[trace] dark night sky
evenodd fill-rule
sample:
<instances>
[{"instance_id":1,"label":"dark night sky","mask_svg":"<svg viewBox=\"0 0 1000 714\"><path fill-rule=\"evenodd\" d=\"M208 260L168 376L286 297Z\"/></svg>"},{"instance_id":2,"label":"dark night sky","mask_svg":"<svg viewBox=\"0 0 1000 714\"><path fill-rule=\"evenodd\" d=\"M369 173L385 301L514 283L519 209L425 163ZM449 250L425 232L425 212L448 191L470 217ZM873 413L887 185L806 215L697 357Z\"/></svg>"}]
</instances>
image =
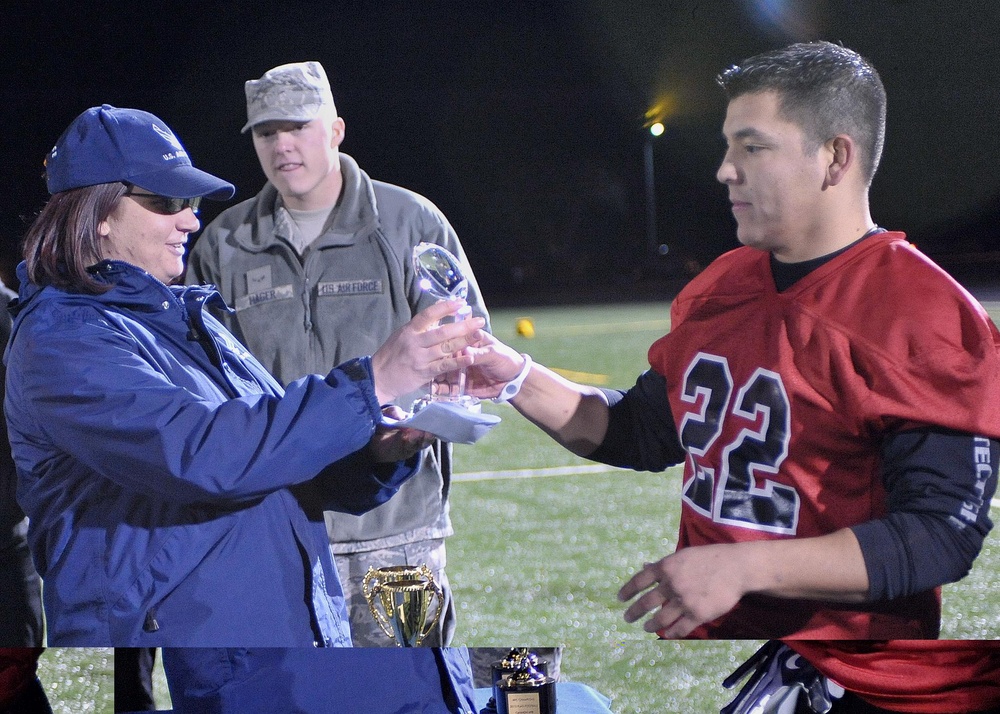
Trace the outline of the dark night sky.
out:
<instances>
[{"instance_id":1,"label":"dark night sky","mask_svg":"<svg viewBox=\"0 0 1000 714\"><path fill-rule=\"evenodd\" d=\"M104 103L150 110L172 126L198 166L235 182L238 200L252 196L263 182L249 139L238 132L246 117L242 83L283 62L317 59L326 66L347 132L343 147L371 176L418 190L439 205L457 228L488 298L500 301L536 298L541 285L556 287L559 300L597 299L656 290L656 278L675 274L688 257L703 263L736 244L723 188L714 182L724 104L713 78L720 70L750 54L801 39L839 40L874 61L890 93L887 150L872 192L873 214L882 225L903 229L930 253L1000 250L1000 135L995 122L1000 101L1000 5L958 2L922 0L712 0L513 2L198 2L81 2L24 2L6 8L0 29L4 60L0 85L4 140L1 273L9 283L25 221L46 200L40 162L66 124L87 107ZM665 260L648 256L644 217L642 154L644 112L665 96L675 109L654 148L659 239L672 249ZM202 218L209 220L224 206L209 205Z\"/></svg>"}]
</instances>

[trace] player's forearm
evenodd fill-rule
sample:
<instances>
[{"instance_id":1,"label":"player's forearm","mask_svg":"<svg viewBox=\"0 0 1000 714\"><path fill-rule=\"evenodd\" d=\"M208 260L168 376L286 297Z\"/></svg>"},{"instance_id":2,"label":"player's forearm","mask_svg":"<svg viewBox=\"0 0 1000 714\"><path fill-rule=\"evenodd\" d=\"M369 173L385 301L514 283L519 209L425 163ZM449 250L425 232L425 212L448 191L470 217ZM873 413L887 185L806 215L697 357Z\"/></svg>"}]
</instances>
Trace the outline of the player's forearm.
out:
<instances>
[{"instance_id":1,"label":"player's forearm","mask_svg":"<svg viewBox=\"0 0 1000 714\"><path fill-rule=\"evenodd\" d=\"M858 541L851 530L843 529L824 536L796 539L748 542L732 545L740 550L738 562L742 563L741 570L745 579L745 592L754 592L784 598L798 598L849 603L863 602L868 598L869 584L866 566Z\"/></svg>"},{"instance_id":2,"label":"player's forearm","mask_svg":"<svg viewBox=\"0 0 1000 714\"><path fill-rule=\"evenodd\" d=\"M524 416L542 429L563 446L581 456L586 456L595 450L603 440L608 428L608 407L607 398L600 390L571 382L543 366L535 363L521 387L521 391L511 400L511 404Z\"/></svg>"}]
</instances>

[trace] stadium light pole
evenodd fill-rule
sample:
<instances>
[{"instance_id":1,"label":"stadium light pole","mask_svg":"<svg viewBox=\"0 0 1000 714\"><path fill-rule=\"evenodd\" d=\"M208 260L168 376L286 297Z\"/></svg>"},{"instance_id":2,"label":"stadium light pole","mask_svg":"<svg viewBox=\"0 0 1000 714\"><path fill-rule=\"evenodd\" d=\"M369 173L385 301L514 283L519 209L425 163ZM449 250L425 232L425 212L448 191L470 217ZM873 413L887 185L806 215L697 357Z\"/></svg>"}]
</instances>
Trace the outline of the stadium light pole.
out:
<instances>
[{"instance_id":1,"label":"stadium light pole","mask_svg":"<svg viewBox=\"0 0 1000 714\"><path fill-rule=\"evenodd\" d=\"M651 255L665 255L668 249L666 245L660 245L658 239L656 221L655 188L653 144L655 138L664 134L665 128L662 122L657 121L648 126L644 144L644 171L646 202L646 221L647 245Z\"/></svg>"}]
</instances>

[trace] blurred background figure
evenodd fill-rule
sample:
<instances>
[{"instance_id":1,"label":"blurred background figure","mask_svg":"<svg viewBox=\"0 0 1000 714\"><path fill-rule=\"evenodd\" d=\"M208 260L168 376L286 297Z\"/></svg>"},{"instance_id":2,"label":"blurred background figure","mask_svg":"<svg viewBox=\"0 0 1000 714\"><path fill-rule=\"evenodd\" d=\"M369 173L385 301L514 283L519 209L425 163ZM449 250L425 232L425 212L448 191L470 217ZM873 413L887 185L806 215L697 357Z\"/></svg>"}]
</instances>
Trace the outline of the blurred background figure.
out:
<instances>
[{"instance_id":1,"label":"blurred background figure","mask_svg":"<svg viewBox=\"0 0 1000 714\"><path fill-rule=\"evenodd\" d=\"M155 709L155 701L153 687L153 671L156 655L156 648L120 648L114 648L114 686L115 690L114 709L116 713L146 711Z\"/></svg>"},{"instance_id":2,"label":"blurred background figure","mask_svg":"<svg viewBox=\"0 0 1000 714\"><path fill-rule=\"evenodd\" d=\"M37 675L38 660L44 649L39 647L34 648L0 648L0 714L52 714L46 694Z\"/></svg>"}]
</instances>

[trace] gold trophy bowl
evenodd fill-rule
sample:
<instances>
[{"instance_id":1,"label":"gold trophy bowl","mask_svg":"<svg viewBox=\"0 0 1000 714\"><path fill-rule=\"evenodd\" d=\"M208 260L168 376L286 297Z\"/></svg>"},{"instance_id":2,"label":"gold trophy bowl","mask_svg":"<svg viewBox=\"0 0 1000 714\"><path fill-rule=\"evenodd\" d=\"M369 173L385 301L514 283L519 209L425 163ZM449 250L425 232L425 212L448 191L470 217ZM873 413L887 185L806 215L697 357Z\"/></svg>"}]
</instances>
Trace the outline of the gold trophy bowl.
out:
<instances>
[{"instance_id":1,"label":"gold trophy bowl","mask_svg":"<svg viewBox=\"0 0 1000 714\"><path fill-rule=\"evenodd\" d=\"M363 581L362 588L373 617L385 634L401 647L417 647L436 625L443 607L443 594L426 565L416 566L390 566L378 569L370 568ZM436 597L436 605L429 620L427 616Z\"/></svg>"},{"instance_id":2,"label":"gold trophy bowl","mask_svg":"<svg viewBox=\"0 0 1000 714\"><path fill-rule=\"evenodd\" d=\"M403 580L426 580L433 581L433 573L425 563L418 566L406 565L395 565L378 568L370 567L362 582L362 589L367 601L371 601L371 590L377 582L393 582Z\"/></svg>"}]
</instances>

